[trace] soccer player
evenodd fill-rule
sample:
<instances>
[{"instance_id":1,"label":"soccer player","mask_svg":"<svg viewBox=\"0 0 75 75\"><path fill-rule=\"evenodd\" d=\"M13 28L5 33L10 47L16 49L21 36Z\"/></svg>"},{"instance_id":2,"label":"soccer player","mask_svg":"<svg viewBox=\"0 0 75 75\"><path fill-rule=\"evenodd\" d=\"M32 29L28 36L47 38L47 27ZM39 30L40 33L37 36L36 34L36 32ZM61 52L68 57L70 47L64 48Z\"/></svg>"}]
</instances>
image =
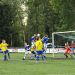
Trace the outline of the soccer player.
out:
<instances>
[{"instance_id":1,"label":"soccer player","mask_svg":"<svg viewBox=\"0 0 75 75\"><path fill-rule=\"evenodd\" d=\"M35 33L34 36L31 37L31 42L32 44L35 40L37 35Z\"/></svg>"},{"instance_id":2,"label":"soccer player","mask_svg":"<svg viewBox=\"0 0 75 75\"><path fill-rule=\"evenodd\" d=\"M27 55L30 54L30 46L26 44L28 43L25 43L25 48L24 46L25 50L25 53L23 59L24 60L25 60Z\"/></svg>"},{"instance_id":3,"label":"soccer player","mask_svg":"<svg viewBox=\"0 0 75 75\"><path fill-rule=\"evenodd\" d=\"M36 57L35 48L35 43L34 46L31 46L31 55L30 59L32 59Z\"/></svg>"},{"instance_id":4,"label":"soccer player","mask_svg":"<svg viewBox=\"0 0 75 75\"><path fill-rule=\"evenodd\" d=\"M0 52L1 50L1 43L0 45Z\"/></svg>"},{"instance_id":5,"label":"soccer player","mask_svg":"<svg viewBox=\"0 0 75 75\"><path fill-rule=\"evenodd\" d=\"M71 50L68 42L66 42L65 45L65 50L66 50L64 54L66 57L67 59L68 57L68 53L71 57L72 58Z\"/></svg>"},{"instance_id":6,"label":"soccer player","mask_svg":"<svg viewBox=\"0 0 75 75\"><path fill-rule=\"evenodd\" d=\"M49 39L47 33L42 39L44 45L44 49L47 50L48 40Z\"/></svg>"},{"instance_id":7,"label":"soccer player","mask_svg":"<svg viewBox=\"0 0 75 75\"><path fill-rule=\"evenodd\" d=\"M0 44L2 52L3 52L4 56L4 61L8 60L7 59L7 53L8 55L9 60L10 58L10 54L7 47L8 47L8 45L5 40L2 40L2 43Z\"/></svg>"},{"instance_id":8,"label":"soccer player","mask_svg":"<svg viewBox=\"0 0 75 75\"><path fill-rule=\"evenodd\" d=\"M49 39L47 34L44 34L46 35L42 38L43 46L43 51L45 58L46 56L45 55L47 48L48 43L48 39Z\"/></svg>"},{"instance_id":9,"label":"soccer player","mask_svg":"<svg viewBox=\"0 0 75 75\"><path fill-rule=\"evenodd\" d=\"M37 37L36 40L35 44L36 50L36 63L38 63L40 55L42 56L42 60L44 60L44 57L42 49L43 49L43 45L42 41L40 37Z\"/></svg>"},{"instance_id":10,"label":"soccer player","mask_svg":"<svg viewBox=\"0 0 75 75\"><path fill-rule=\"evenodd\" d=\"M75 46L75 42L73 40L71 43L71 50L74 55Z\"/></svg>"}]
</instances>

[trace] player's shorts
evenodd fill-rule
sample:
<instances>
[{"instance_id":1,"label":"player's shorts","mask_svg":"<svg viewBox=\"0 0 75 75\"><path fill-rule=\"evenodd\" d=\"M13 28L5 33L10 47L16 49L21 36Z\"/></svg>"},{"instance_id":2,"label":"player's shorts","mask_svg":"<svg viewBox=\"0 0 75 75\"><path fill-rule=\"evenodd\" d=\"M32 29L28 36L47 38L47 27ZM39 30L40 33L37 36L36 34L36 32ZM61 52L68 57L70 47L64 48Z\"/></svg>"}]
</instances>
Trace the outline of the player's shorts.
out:
<instances>
[{"instance_id":1,"label":"player's shorts","mask_svg":"<svg viewBox=\"0 0 75 75\"><path fill-rule=\"evenodd\" d=\"M44 49L47 49L48 44L46 43L44 43Z\"/></svg>"},{"instance_id":2,"label":"player's shorts","mask_svg":"<svg viewBox=\"0 0 75 75\"><path fill-rule=\"evenodd\" d=\"M71 51L70 49L66 49L65 53L69 54Z\"/></svg>"},{"instance_id":3,"label":"player's shorts","mask_svg":"<svg viewBox=\"0 0 75 75\"><path fill-rule=\"evenodd\" d=\"M30 51L26 51L25 49L25 54L30 54L31 52Z\"/></svg>"},{"instance_id":4,"label":"player's shorts","mask_svg":"<svg viewBox=\"0 0 75 75\"><path fill-rule=\"evenodd\" d=\"M0 54L2 52L1 48L0 50Z\"/></svg>"},{"instance_id":5,"label":"player's shorts","mask_svg":"<svg viewBox=\"0 0 75 75\"><path fill-rule=\"evenodd\" d=\"M35 52L33 51L30 52L33 54L35 54Z\"/></svg>"},{"instance_id":6,"label":"player's shorts","mask_svg":"<svg viewBox=\"0 0 75 75\"><path fill-rule=\"evenodd\" d=\"M35 52L39 55L43 54L43 53L42 49L41 51L37 51Z\"/></svg>"},{"instance_id":7,"label":"player's shorts","mask_svg":"<svg viewBox=\"0 0 75 75\"><path fill-rule=\"evenodd\" d=\"M7 49L5 52L4 50L4 54L9 53L9 51Z\"/></svg>"}]
</instances>

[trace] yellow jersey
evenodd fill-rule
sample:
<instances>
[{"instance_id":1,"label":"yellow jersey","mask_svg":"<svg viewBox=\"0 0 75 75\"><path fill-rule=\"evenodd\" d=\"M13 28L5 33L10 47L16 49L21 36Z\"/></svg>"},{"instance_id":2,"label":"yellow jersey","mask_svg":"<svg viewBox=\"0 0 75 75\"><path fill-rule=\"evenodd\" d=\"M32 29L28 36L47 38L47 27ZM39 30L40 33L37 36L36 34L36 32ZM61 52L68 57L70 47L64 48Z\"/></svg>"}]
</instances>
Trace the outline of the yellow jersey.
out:
<instances>
[{"instance_id":1,"label":"yellow jersey","mask_svg":"<svg viewBox=\"0 0 75 75\"><path fill-rule=\"evenodd\" d=\"M1 48L1 43L0 45L0 50Z\"/></svg>"},{"instance_id":2,"label":"yellow jersey","mask_svg":"<svg viewBox=\"0 0 75 75\"><path fill-rule=\"evenodd\" d=\"M8 48L7 49L8 44L6 43L2 43L1 42L0 47L3 52L7 50Z\"/></svg>"},{"instance_id":3,"label":"yellow jersey","mask_svg":"<svg viewBox=\"0 0 75 75\"><path fill-rule=\"evenodd\" d=\"M31 48L31 52L35 50L34 48Z\"/></svg>"},{"instance_id":4,"label":"yellow jersey","mask_svg":"<svg viewBox=\"0 0 75 75\"><path fill-rule=\"evenodd\" d=\"M42 40L39 40L35 42L36 47L36 51L41 51L43 47L43 45Z\"/></svg>"}]
</instances>

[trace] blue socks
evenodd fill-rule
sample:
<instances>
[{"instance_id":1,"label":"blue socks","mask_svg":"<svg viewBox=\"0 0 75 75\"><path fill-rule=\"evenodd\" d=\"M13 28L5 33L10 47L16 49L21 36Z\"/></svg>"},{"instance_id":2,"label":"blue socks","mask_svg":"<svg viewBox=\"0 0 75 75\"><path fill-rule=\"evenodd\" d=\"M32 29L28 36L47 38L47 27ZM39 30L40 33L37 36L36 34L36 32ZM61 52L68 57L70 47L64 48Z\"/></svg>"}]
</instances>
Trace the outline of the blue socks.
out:
<instances>
[{"instance_id":1,"label":"blue socks","mask_svg":"<svg viewBox=\"0 0 75 75\"><path fill-rule=\"evenodd\" d=\"M36 55L36 60L39 61L39 55Z\"/></svg>"},{"instance_id":2,"label":"blue socks","mask_svg":"<svg viewBox=\"0 0 75 75\"><path fill-rule=\"evenodd\" d=\"M43 62L45 57L43 54L42 57Z\"/></svg>"},{"instance_id":3,"label":"blue socks","mask_svg":"<svg viewBox=\"0 0 75 75\"><path fill-rule=\"evenodd\" d=\"M4 61L8 60L7 59L6 53L4 56Z\"/></svg>"}]
</instances>

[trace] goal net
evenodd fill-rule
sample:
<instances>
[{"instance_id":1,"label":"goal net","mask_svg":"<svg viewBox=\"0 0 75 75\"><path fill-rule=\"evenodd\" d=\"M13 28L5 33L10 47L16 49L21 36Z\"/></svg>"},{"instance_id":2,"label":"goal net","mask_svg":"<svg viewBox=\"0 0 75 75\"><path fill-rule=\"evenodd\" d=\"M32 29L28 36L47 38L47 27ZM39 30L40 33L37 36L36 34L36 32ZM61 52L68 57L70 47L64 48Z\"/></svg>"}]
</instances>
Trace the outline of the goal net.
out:
<instances>
[{"instance_id":1,"label":"goal net","mask_svg":"<svg viewBox=\"0 0 75 75\"><path fill-rule=\"evenodd\" d=\"M53 32L52 35L52 45L53 51L53 55L54 57L54 53L64 53L64 49L63 51L65 43L68 42L69 42L70 47L71 46L71 42L74 41L75 41L75 31L66 31L64 32Z\"/></svg>"}]
</instances>

